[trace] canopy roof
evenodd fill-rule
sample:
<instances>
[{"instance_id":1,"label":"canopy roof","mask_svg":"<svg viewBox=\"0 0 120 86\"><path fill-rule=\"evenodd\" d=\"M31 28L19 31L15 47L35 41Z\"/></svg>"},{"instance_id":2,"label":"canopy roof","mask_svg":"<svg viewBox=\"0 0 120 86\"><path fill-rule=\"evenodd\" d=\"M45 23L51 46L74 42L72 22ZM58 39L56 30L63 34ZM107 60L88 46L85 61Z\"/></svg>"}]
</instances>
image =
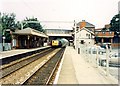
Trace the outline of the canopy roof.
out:
<instances>
[{"instance_id":1,"label":"canopy roof","mask_svg":"<svg viewBox=\"0 0 120 86\"><path fill-rule=\"evenodd\" d=\"M13 34L26 35L34 35L42 37L47 37L45 38L49 37L43 33L38 31L31 28L27 28L20 30L16 30Z\"/></svg>"}]
</instances>

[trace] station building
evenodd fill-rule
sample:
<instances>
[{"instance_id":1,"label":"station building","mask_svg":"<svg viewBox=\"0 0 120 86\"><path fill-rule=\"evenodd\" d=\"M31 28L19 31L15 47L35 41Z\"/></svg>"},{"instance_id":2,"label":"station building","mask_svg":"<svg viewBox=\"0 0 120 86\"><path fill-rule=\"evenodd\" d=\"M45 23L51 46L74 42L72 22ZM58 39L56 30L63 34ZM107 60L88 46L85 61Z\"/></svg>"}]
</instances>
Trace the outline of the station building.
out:
<instances>
[{"instance_id":1,"label":"station building","mask_svg":"<svg viewBox=\"0 0 120 86\"><path fill-rule=\"evenodd\" d=\"M24 49L35 48L44 46L44 43L47 42L48 36L47 35L43 33L38 31L31 28L27 28L20 30L16 30L16 31L12 33L12 44L13 48L23 48Z\"/></svg>"},{"instance_id":2,"label":"station building","mask_svg":"<svg viewBox=\"0 0 120 86\"><path fill-rule=\"evenodd\" d=\"M46 32L49 37L49 42L51 42L51 40L54 40L58 38L64 38L68 40L70 43L73 39L72 34L73 30L61 29L46 29Z\"/></svg>"},{"instance_id":3,"label":"station building","mask_svg":"<svg viewBox=\"0 0 120 86\"><path fill-rule=\"evenodd\" d=\"M73 38L74 40L73 35L73 27L72 29L73 25L73 22L62 22L64 21L60 22L62 21L59 21L55 22L49 22L42 24L46 26L44 28L46 32L46 34L47 34L49 38L48 39L50 44L52 40L55 40L60 38L64 38L68 40L71 45L73 44Z\"/></svg>"}]
</instances>

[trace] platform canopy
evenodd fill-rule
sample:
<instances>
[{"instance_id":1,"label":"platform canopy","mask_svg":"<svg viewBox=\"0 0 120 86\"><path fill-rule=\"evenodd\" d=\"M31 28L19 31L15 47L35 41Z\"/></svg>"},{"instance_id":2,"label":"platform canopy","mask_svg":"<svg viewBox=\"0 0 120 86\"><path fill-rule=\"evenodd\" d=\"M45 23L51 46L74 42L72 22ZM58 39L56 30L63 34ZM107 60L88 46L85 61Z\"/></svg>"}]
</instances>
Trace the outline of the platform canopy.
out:
<instances>
[{"instance_id":1,"label":"platform canopy","mask_svg":"<svg viewBox=\"0 0 120 86\"><path fill-rule=\"evenodd\" d=\"M34 35L47 38L49 37L47 35L43 33L38 31L31 28L27 28L20 30L16 30L13 34L26 35Z\"/></svg>"}]
</instances>

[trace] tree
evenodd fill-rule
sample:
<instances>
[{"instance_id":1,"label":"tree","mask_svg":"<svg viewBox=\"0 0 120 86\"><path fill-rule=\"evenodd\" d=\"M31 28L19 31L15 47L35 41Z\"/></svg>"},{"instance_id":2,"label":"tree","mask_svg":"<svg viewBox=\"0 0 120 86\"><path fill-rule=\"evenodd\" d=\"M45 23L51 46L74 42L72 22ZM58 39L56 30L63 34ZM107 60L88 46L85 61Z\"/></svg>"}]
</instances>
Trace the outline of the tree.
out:
<instances>
[{"instance_id":1,"label":"tree","mask_svg":"<svg viewBox=\"0 0 120 86\"><path fill-rule=\"evenodd\" d=\"M5 13L1 14L3 13L0 13L0 19L1 17L0 22L2 30L2 34L4 35L6 39L5 38L5 42L11 42L11 38L10 31L15 31L16 27L17 29L15 19L16 15L13 13L8 13L10 14ZM8 33L8 31L9 31L9 32Z\"/></svg>"},{"instance_id":2,"label":"tree","mask_svg":"<svg viewBox=\"0 0 120 86\"><path fill-rule=\"evenodd\" d=\"M120 20L120 14L116 14L118 15L115 15L112 19L110 23L111 27L110 26L110 31L114 31L114 32L117 37L120 33L119 34L120 30L119 26L120 28L120 23L119 18Z\"/></svg>"},{"instance_id":3,"label":"tree","mask_svg":"<svg viewBox=\"0 0 120 86\"><path fill-rule=\"evenodd\" d=\"M2 24L2 28L5 29L9 29L13 31L14 31L16 27L15 20L16 15L14 13L6 14L8 13L3 13L2 17L1 18Z\"/></svg>"},{"instance_id":4,"label":"tree","mask_svg":"<svg viewBox=\"0 0 120 86\"><path fill-rule=\"evenodd\" d=\"M40 32L45 32L41 25L40 22L38 21L38 19L33 17L33 18L28 18L26 17L26 19L24 21L23 25L25 25L23 28L26 28L29 27L31 28L40 31ZM25 24L26 24L26 25Z\"/></svg>"}]
</instances>

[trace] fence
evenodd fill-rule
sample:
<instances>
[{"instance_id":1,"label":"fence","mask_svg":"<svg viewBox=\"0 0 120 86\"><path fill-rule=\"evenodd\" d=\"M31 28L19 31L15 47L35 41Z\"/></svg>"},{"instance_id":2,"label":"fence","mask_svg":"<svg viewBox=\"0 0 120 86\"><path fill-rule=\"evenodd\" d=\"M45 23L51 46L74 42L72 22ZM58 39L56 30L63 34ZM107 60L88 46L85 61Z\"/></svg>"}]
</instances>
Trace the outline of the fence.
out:
<instances>
[{"instance_id":1,"label":"fence","mask_svg":"<svg viewBox=\"0 0 120 86\"><path fill-rule=\"evenodd\" d=\"M11 43L5 43L5 51L11 50ZM0 45L0 52L3 51L3 46L1 42Z\"/></svg>"},{"instance_id":2,"label":"fence","mask_svg":"<svg viewBox=\"0 0 120 86\"><path fill-rule=\"evenodd\" d=\"M109 50L107 46L106 45L106 49L99 47L101 46L91 45L81 44L80 44L78 49L77 47L78 51L78 54L81 54L82 57L94 67L99 69L105 73L107 77L108 76L112 74L110 70L109 62L111 62L109 60L111 59L109 58L111 54L110 51L111 53L111 47Z\"/></svg>"}]
</instances>

